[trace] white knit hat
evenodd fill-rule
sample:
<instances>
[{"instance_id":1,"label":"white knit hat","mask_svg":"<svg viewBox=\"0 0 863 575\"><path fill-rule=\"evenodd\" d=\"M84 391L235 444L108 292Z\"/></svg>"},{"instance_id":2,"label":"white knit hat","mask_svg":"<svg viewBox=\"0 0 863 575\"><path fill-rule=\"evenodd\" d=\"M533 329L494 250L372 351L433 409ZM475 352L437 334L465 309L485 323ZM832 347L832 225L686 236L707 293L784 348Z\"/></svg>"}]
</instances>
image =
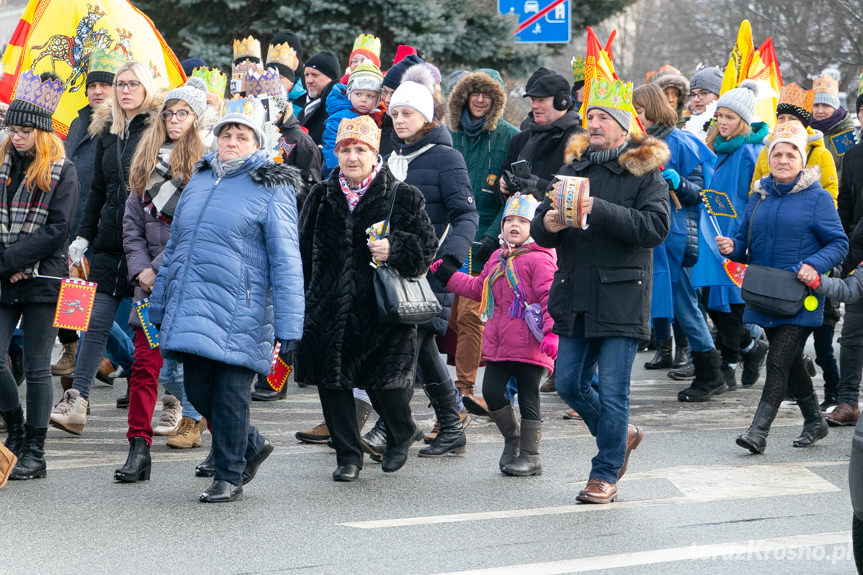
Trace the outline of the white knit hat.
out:
<instances>
[{"instance_id":1,"label":"white knit hat","mask_svg":"<svg viewBox=\"0 0 863 575\"><path fill-rule=\"evenodd\" d=\"M434 99L431 93L426 86L412 81L403 81L395 91L391 97L389 108L390 116L395 108L402 106L410 107L422 114L428 123L434 121Z\"/></svg>"}]
</instances>

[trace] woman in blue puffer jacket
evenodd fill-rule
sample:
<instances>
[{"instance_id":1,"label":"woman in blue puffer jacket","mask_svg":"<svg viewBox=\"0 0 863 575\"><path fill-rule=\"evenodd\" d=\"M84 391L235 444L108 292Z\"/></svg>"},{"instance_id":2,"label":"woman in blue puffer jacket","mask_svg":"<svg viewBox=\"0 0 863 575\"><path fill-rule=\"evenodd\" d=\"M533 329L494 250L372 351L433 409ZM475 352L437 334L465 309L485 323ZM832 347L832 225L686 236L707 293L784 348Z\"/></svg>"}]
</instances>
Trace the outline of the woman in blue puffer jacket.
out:
<instances>
[{"instance_id":1,"label":"woman in blue puffer jacket","mask_svg":"<svg viewBox=\"0 0 863 575\"><path fill-rule=\"evenodd\" d=\"M802 123L790 121L777 126L768 150L769 176L756 183L735 238L716 236L719 252L736 262L794 271L802 282L811 281L842 262L848 250L848 241L830 195L819 183L820 171L817 167L805 168L807 135ZM755 323L764 327L770 344L764 388L752 425L737 438L737 444L757 454L764 451L769 430L787 387L795 397L804 417L804 430L792 444L796 447L806 447L827 435L828 427L821 413L811 380L803 364L801 344L811 328L821 326L823 319L823 295L809 296L798 313L790 317L779 317L754 310L747 305L743 319L744 323Z\"/></svg>"},{"instance_id":2,"label":"woman in blue puffer jacket","mask_svg":"<svg viewBox=\"0 0 863 575\"><path fill-rule=\"evenodd\" d=\"M150 322L160 327L160 346L165 357L184 361L186 394L196 409L212 423L214 482L200 497L201 502L231 501L242 493L242 485L249 482L274 447L249 423L250 387L255 374L270 373L274 340L280 341L283 354L301 337L304 312L303 276L299 253L295 191L302 184L298 170L272 162L265 151L262 130L252 119L239 113L227 113L212 129L218 140L218 151L205 156L186 187L175 213L170 236L151 297Z\"/></svg>"}]
</instances>

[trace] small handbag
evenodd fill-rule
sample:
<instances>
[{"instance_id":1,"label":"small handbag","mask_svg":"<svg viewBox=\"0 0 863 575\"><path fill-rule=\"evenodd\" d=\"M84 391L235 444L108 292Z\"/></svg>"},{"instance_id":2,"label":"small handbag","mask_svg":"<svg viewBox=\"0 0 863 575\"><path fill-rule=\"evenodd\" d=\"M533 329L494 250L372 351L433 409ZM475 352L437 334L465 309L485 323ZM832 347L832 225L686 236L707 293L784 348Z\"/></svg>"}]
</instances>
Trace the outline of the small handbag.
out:
<instances>
[{"instance_id":1,"label":"small handbag","mask_svg":"<svg viewBox=\"0 0 863 575\"><path fill-rule=\"evenodd\" d=\"M755 311L778 318L792 317L798 313L803 305L808 289L806 285L799 281L797 274L791 271L767 266L748 264L741 288L741 295L747 306ZM755 207L749 222L747 246L747 254L751 244L752 222L763 197Z\"/></svg>"},{"instance_id":2,"label":"small handbag","mask_svg":"<svg viewBox=\"0 0 863 575\"><path fill-rule=\"evenodd\" d=\"M442 312L442 307L424 274L416 277L406 277L384 262L375 269L374 285L379 322L386 324L403 325L422 324L438 316ZM390 190L387 215L382 228L384 237L389 236L389 225L393 210L397 189L401 182L397 181Z\"/></svg>"}]
</instances>

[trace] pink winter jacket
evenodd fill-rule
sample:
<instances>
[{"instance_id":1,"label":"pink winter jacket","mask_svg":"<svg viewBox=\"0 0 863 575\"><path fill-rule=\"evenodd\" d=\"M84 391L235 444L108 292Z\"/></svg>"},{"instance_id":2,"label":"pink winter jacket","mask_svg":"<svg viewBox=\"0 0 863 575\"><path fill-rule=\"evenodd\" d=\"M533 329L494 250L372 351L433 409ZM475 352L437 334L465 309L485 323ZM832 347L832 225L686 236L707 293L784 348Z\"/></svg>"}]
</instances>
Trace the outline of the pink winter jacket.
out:
<instances>
[{"instance_id":1,"label":"pink winter jacket","mask_svg":"<svg viewBox=\"0 0 863 575\"><path fill-rule=\"evenodd\" d=\"M530 331L523 318L511 318L508 311L516 295L504 276L493 284L494 310L493 316L485 325L483 336L483 357L485 361L513 361L543 366L552 372L554 363L550 357L540 351L540 345ZM543 331L546 335L552 331L553 321L547 310L547 300L554 273L557 269L555 251L531 243L531 250L515 258L515 269L525 293L527 304L540 303L543 314ZM448 282L447 289L456 294L477 301L481 301L484 281L499 261L500 248L491 255L480 275L475 277L461 272L455 273Z\"/></svg>"}]
</instances>

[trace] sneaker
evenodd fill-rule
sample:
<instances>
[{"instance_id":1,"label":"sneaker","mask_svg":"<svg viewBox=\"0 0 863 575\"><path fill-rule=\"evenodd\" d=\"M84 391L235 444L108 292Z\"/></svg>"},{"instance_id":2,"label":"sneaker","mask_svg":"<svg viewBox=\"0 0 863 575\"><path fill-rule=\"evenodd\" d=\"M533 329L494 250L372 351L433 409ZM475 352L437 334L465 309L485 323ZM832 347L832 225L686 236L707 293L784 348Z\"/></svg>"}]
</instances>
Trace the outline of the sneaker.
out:
<instances>
[{"instance_id":1,"label":"sneaker","mask_svg":"<svg viewBox=\"0 0 863 575\"><path fill-rule=\"evenodd\" d=\"M200 448L202 445L201 435L206 428L206 419L202 417L197 423L193 418L187 417L182 417L177 434L166 441L166 446L177 449L183 449Z\"/></svg>"},{"instance_id":2,"label":"sneaker","mask_svg":"<svg viewBox=\"0 0 863 575\"><path fill-rule=\"evenodd\" d=\"M158 436L167 436L172 437L177 434L182 417L182 406L179 400L171 395L167 394L162 397L163 406L158 423L153 430L153 435Z\"/></svg>"},{"instance_id":3,"label":"sneaker","mask_svg":"<svg viewBox=\"0 0 863 575\"><path fill-rule=\"evenodd\" d=\"M295 437L302 442L306 443L315 444L326 443L331 436L325 421L321 421L318 425L311 429L306 431L300 431L296 432Z\"/></svg>"},{"instance_id":4,"label":"sneaker","mask_svg":"<svg viewBox=\"0 0 863 575\"><path fill-rule=\"evenodd\" d=\"M79 390L74 389L66 390L61 400L53 409L50 416L50 424L54 427L72 434L81 435L86 424L87 415L87 411L89 404L87 400L80 396Z\"/></svg>"}]
</instances>

